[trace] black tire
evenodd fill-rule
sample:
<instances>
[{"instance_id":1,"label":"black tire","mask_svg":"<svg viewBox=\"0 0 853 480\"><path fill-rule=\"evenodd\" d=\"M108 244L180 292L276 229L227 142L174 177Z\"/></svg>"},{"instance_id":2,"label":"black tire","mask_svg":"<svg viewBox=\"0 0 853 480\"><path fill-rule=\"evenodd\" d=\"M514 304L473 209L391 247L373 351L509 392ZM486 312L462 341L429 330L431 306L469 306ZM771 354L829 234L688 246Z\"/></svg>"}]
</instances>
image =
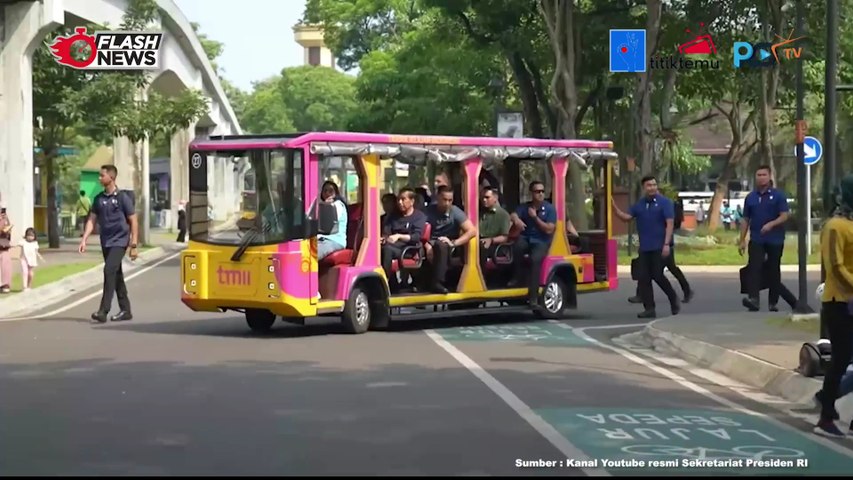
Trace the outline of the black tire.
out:
<instances>
[{"instance_id":1,"label":"black tire","mask_svg":"<svg viewBox=\"0 0 853 480\"><path fill-rule=\"evenodd\" d=\"M274 324L276 319L276 315L268 310L260 309L247 309L245 313L246 320L249 327L253 332L262 333L268 333Z\"/></svg>"},{"instance_id":2,"label":"black tire","mask_svg":"<svg viewBox=\"0 0 853 480\"><path fill-rule=\"evenodd\" d=\"M564 317L568 308L568 301L574 292L569 292L569 288L566 283L556 276L552 277L545 286L539 300L539 305L534 310L535 314L540 318L549 319L560 319Z\"/></svg>"},{"instance_id":3,"label":"black tire","mask_svg":"<svg viewBox=\"0 0 853 480\"><path fill-rule=\"evenodd\" d=\"M360 334L367 332L370 327L373 315L369 294L358 285L352 289L349 297L345 305L342 315L342 325L347 333Z\"/></svg>"}]
</instances>

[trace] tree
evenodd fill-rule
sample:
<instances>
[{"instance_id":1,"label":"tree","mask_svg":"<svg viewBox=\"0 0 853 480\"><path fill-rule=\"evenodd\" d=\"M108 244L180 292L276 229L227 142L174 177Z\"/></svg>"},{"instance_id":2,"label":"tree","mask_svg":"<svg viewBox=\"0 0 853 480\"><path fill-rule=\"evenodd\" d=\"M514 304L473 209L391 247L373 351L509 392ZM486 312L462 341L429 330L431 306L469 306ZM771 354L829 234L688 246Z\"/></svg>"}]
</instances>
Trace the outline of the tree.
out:
<instances>
[{"instance_id":1,"label":"tree","mask_svg":"<svg viewBox=\"0 0 853 480\"><path fill-rule=\"evenodd\" d=\"M290 118L298 132L299 131L345 130L350 118L354 115L357 109L357 103L355 99L355 78L351 76L328 67L316 66L298 66L284 69L277 85L286 106Z\"/></svg>"},{"instance_id":2,"label":"tree","mask_svg":"<svg viewBox=\"0 0 853 480\"><path fill-rule=\"evenodd\" d=\"M496 51L476 46L462 33L447 29L441 15L433 10L419 19L419 28L405 34L395 48L370 52L360 59L361 72L356 82L357 96L362 108L350 123L351 129L394 133L412 133L446 135L491 135L494 127L494 100L486 93L490 80L504 71Z\"/></svg>"},{"instance_id":3,"label":"tree","mask_svg":"<svg viewBox=\"0 0 853 480\"><path fill-rule=\"evenodd\" d=\"M144 83L144 78L136 73L83 71L59 65L51 55L49 47L46 43L34 51L33 70L33 110L37 123L34 130L35 144L42 148L43 156L42 168L46 176L47 188L48 239L50 248L58 248L60 244L57 204L56 179L67 161L58 155L58 147L71 143L76 131L103 141L111 139L112 129L110 121L115 112L130 103L135 89ZM157 4L151 0L132 0L124 16L120 30L138 30L149 24L157 16ZM70 28L61 27L47 37L48 42L57 36L74 34ZM89 30L107 29L105 26L90 25ZM76 52L83 55L87 52Z\"/></svg>"},{"instance_id":4,"label":"tree","mask_svg":"<svg viewBox=\"0 0 853 480\"><path fill-rule=\"evenodd\" d=\"M149 75L143 72L88 72L59 66L51 57L46 45L36 50L34 57L34 113L40 120L40 126L35 132L37 144L43 148L48 186L48 235L50 248L59 248L59 236L56 206L57 147L69 142L74 126L81 132L105 142L117 135L125 136L136 142L159 133L171 137L178 129L186 127L207 111L208 106L201 92L189 90L174 98L165 98L155 92L149 92L147 101L139 100L139 94L147 89L150 82ZM155 0L131 0L119 30L145 30L159 15L159 9ZM135 185L137 210L148 212L147 192L142 191L140 156L135 154ZM143 241L147 240L148 222L142 222ZM94 26L94 29L105 29L105 26Z\"/></svg>"},{"instance_id":5,"label":"tree","mask_svg":"<svg viewBox=\"0 0 853 480\"><path fill-rule=\"evenodd\" d=\"M288 133L296 131L290 116L286 101L278 84L280 77L276 76L266 80L255 83L253 92L247 96L243 109L241 124L246 132L254 134L269 133Z\"/></svg>"}]
</instances>

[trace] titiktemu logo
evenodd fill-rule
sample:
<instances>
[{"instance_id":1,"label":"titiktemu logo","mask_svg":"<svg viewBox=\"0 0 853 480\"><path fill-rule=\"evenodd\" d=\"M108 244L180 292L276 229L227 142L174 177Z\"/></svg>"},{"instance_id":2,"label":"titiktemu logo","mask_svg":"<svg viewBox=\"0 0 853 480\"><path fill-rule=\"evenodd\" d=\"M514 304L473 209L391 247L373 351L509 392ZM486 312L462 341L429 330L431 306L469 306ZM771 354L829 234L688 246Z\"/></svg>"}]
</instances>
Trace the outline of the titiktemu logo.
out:
<instances>
[{"instance_id":1,"label":"titiktemu logo","mask_svg":"<svg viewBox=\"0 0 853 480\"><path fill-rule=\"evenodd\" d=\"M649 61L651 68L658 69L720 69L720 60L714 57L718 54L713 39L709 33L701 33L705 26L704 22L700 24L699 34L678 46L678 56L674 55L664 56L660 55L651 57ZM685 29L686 33L692 33L689 29Z\"/></svg>"}]
</instances>

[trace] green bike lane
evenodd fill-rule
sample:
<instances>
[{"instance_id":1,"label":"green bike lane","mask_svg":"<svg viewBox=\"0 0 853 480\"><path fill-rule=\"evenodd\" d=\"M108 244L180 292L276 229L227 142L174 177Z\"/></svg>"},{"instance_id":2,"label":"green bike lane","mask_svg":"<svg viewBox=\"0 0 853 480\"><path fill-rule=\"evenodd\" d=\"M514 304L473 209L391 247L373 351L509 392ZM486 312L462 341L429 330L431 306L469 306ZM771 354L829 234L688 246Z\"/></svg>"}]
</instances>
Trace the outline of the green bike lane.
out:
<instances>
[{"instance_id":1,"label":"green bike lane","mask_svg":"<svg viewBox=\"0 0 853 480\"><path fill-rule=\"evenodd\" d=\"M512 462L522 471L580 468L588 475L820 475L845 474L853 470L853 441L835 442L814 436L805 422L785 416L769 407L749 403L724 388L703 385L697 389L672 379L597 342L607 343L605 331L577 332L560 324L541 321L498 325L443 328L428 332L433 340L483 381L554 445L536 457L500 458L495 462Z\"/></svg>"}]
</instances>

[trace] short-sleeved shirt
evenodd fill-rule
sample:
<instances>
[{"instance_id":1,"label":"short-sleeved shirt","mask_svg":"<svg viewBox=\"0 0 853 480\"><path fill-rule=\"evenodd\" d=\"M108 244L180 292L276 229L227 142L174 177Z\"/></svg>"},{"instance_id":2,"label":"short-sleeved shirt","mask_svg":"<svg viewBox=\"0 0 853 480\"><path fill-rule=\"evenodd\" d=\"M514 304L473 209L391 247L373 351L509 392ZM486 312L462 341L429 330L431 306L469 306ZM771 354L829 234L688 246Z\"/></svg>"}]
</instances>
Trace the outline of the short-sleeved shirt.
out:
<instances>
[{"instance_id":1,"label":"short-sleeved shirt","mask_svg":"<svg viewBox=\"0 0 853 480\"><path fill-rule=\"evenodd\" d=\"M749 220L750 238L753 243L780 245L785 243L785 225L779 225L765 234L761 233L762 226L778 218L781 213L789 211L787 199L783 192L774 188L769 188L763 192L756 190L749 193L744 202L743 217Z\"/></svg>"},{"instance_id":2,"label":"short-sleeved shirt","mask_svg":"<svg viewBox=\"0 0 853 480\"><path fill-rule=\"evenodd\" d=\"M653 197L645 196L632 206L629 213L636 221L637 230L639 239L639 252L645 252L662 251L666 238L666 220L674 220L674 206L671 200L661 194L657 194Z\"/></svg>"},{"instance_id":3,"label":"short-sleeved shirt","mask_svg":"<svg viewBox=\"0 0 853 480\"><path fill-rule=\"evenodd\" d=\"M133 201L128 193L117 189L111 193L101 192L93 199L91 211L97 216L101 246L105 248L116 247L128 247L130 243L130 225L127 218L135 214Z\"/></svg>"},{"instance_id":4,"label":"short-sleeved shirt","mask_svg":"<svg viewBox=\"0 0 853 480\"><path fill-rule=\"evenodd\" d=\"M494 238L500 236L504 236L508 235L511 225L510 217L507 211L497 204L495 207L488 209L482 206L480 212L479 232L480 238Z\"/></svg>"},{"instance_id":5,"label":"short-sleeved shirt","mask_svg":"<svg viewBox=\"0 0 853 480\"><path fill-rule=\"evenodd\" d=\"M446 212L440 212L436 204L431 204L425 211L427 219L431 226L431 240L442 237L446 237L452 240L459 238L462 224L467 220L466 214L458 207L454 205Z\"/></svg>"},{"instance_id":6,"label":"short-sleeved shirt","mask_svg":"<svg viewBox=\"0 0 853 480\"><path fill-rule=\"evenodd\" d=\"M551 243L552 235L547 234L539 228L534 220L529 217L528 210L533 204L527 203L519 206L515 212L520 219L525 223L526 227L521 236L529 243L534 244L542 244ZM548 202L543 202L537 209L537 215L539 219L546 223L556 223L557 217L555 206Z\"/></svg>"}]
</instances>

